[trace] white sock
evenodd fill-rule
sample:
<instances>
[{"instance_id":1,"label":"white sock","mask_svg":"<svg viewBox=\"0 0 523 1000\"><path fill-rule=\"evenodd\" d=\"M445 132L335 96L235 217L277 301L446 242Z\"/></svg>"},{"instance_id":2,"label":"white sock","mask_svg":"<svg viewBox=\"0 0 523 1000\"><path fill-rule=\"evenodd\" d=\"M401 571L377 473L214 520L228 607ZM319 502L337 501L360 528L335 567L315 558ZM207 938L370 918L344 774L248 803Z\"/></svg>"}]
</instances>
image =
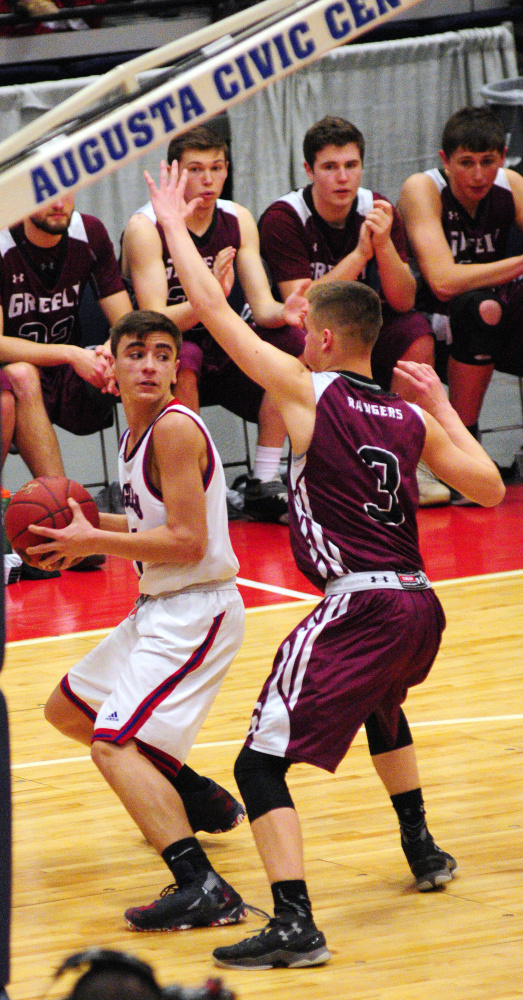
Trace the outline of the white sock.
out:
<instances>
[{"instance_id":1,"label":"white sock","mask_svg":"<svg viewBox=\"0 0 523 1000\"><path fill-rule=\"evenodd\" d=\"M253 476L263 482L267 482L276 478L279 474L279 468L282 451L282 447L270 447L258 445L256 449Z\"/></svg>"}]
</instances>

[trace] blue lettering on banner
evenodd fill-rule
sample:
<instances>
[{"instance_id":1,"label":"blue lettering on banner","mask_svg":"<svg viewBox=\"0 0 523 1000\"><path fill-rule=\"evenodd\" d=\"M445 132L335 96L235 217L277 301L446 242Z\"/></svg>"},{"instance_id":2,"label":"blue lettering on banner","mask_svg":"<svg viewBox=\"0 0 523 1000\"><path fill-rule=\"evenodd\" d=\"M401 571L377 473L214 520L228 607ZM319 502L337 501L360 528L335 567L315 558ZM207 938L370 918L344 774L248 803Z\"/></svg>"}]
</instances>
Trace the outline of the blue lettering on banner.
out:
<instances>
[{"instance_id":1,"label":"blue lettering on banner","mask_svg":"<svg viewBox=\"0 0 523 1000\"><path fill-rule=\"evenodd\" d=\"M123 109L118 121L107 125L98 133L82 139L30 171L36 205L55 197L62 191L80 185L86 174L95 177L118 163L125 164L135 149L140 150L160 141L162 134L168 136L180 127L214 111L212 98L208 110L193 86L186 84L155 100L141 110L134 110L126 116ZM241 97L242 93L261 86L313 57L318 52L318 45L313 36L314 21L302 20L286 29L276 27L274 36L252 46L248 51L235 56L231 53L228 60L220 63L209 76L216 90L216 96L224 105ZM403 0L333 0L322 14L329 36L337 43L358 29L402 6Z\"/></svg>"},{"instance_id":2,"label":"blue lettering on banner","mask_svg":"<svg viewBox=\"0 0 523 1000\"><path fill-rule=\"evenodd\" d=\"M182 114L182 118L184 123L202 115L206 110L191 86L185 86L179 90L179 98Z\"/></svg>"},{"instance_id":3,"label":"blue lettering on banner","mask_svg":"<svg viewBox=\"0 0 523 1000\"><path fill-rule=\"evenodd\" d=\"M145 111L138 111L129 118L128 127L132 135L137 137L133 139L134 145L138 148L148 145L152 141L154 136L154 132L151 126L146 121L147 115Z\"/></svg>"},{"instance_id":4,"label":"blue lettering on banner","mask_svg":"<svg viewBox=\"0 0 523 1000\"><path fill-rule=\"evenodd\" d=\"M371 4L365 0L341 0L327 8L324 15L327 27L333 39L337 41L343 38L354 30L363 27L370 22L375 20L377 16L384 16L389 10L394 10L401 6L402 0L376 0Z\"/></svg>"}]
</instances>

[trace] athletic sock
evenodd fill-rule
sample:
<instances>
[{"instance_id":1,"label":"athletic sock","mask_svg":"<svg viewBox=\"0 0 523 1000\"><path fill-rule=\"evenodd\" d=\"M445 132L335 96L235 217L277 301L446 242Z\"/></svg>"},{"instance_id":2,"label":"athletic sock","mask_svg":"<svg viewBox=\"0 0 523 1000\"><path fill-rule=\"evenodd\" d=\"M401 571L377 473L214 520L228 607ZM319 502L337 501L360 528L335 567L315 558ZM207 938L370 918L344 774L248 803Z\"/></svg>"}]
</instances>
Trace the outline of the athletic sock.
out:
<instances>
[{"instance_id":1,"label":"athletic sock","mask_svg":"<svg viewBox=\"0 0 523 1000\"><path fill-rule=\"evenodd\" d=\"M181 797L186 794L190 794L202 791L209 787L210 781L207 777L200 775L185 764L180 769L175 778L165 775L172 785L178 792Z\"/></svg>"},{"instance_id":2,"label":"athletic sock","mask_svg":"<svg viewBox=\"0 0 523 1000\"><path fill-rule=\"evenodd\" d=\"M427 829L426 824L423 797L421 788L417 788L409 791L391 796L391 801L398 817L402 838L408 843L412 843L419 840L423 830Z\"/></svg>"},{"instance_id":3,"label":"athletic sock","mask_svg":"<svg viewBox=\"0 0 523 1000\"><path fill-rule=\"evenodd\" d=\"M188 837L177 841L165 848L161 855L174 877L179 888L192 882L195 874L201 871L213 870L212 866L196 837Z\"/></svg>"},{"instance_id":4,"label":"athletic sock","mask_svg":"<svg viewBox=\"0 0 523 1000\"><path fill-rule=\"evenodd\" d=\"M263 482L268 482L278 477L282 451L282 447L270 447L257 445L254 464L253 476Z\"/></svg>"},{"instance_id":5,"label":"athletic sock","mask_svg":"<svg viewBox=\"0 0 523 1000\"><path fill-rule=\"evenodd\" d=\"M274 904L274 908L275 916L280 916L286 913L294 912L307 919L312 920L312 911L306 884L304 880L295 879L275 882L271 886Z\"/></svg>"}]
</instances>

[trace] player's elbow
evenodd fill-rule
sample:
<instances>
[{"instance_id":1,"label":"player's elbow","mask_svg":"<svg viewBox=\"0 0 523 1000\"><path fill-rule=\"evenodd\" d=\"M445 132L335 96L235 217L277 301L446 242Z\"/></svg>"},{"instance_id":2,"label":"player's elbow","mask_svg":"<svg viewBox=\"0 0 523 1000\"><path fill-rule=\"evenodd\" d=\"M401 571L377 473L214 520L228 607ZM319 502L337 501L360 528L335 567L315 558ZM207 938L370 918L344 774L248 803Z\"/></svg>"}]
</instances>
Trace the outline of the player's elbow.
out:
<instances>
[{"instance_id":1,"label":"player's elbow","mask_svg":"<svg viewBox=\"0 0 523 1000\"><path fill-rule=\"evenodd\" d=\"M440 302L448 302L461 291L456 287L456 283L452 281L452 279L446 276L442 276L435 279L429 280L429 284L433 293Z\"/></svg>"}]
</instances>

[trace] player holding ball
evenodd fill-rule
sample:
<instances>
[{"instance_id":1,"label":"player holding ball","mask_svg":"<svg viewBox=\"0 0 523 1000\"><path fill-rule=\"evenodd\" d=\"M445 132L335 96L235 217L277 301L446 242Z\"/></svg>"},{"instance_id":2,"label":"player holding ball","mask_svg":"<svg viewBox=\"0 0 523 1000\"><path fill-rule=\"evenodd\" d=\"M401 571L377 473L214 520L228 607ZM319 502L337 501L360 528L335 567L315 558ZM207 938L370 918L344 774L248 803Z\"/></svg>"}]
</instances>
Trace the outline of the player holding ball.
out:
<instances>
[{"instance_id":1,"label":"player holding ball","mask_svg":"<svg viewBox=\"0 0 523 1000\"><path fill-rule=\"evenodd\" d=\"M73 519L65 529L37 528L49 541L29 548L29 555L39 555L46 569L62 559L65 567L80 556L100 552L133 560L139 577L140 596L133 612L107 638L69 671L47 701L45 716L60 732L90 746L93 760L148 841L158 850L177 882L153 904L126 910L127 925L136 930L170 930L235 923L245 918L246 910L240 895L217 874L193 833L195 826L183 789L173 787L181 773L195 774L182 766L244 636L244 610L235 579L239 564L229 541L224 473L218 454L202 419L175 400L173 394L181 336L175 324L159 313L138 310L120 319L110 331L114 370L128 424L119 449L119 472L126 515L100 513L100 528L93 527L72 499ZM225 830L243 818L243 807L211 781L210 798L228 797Z\"/></svg>"}]
</instances>

